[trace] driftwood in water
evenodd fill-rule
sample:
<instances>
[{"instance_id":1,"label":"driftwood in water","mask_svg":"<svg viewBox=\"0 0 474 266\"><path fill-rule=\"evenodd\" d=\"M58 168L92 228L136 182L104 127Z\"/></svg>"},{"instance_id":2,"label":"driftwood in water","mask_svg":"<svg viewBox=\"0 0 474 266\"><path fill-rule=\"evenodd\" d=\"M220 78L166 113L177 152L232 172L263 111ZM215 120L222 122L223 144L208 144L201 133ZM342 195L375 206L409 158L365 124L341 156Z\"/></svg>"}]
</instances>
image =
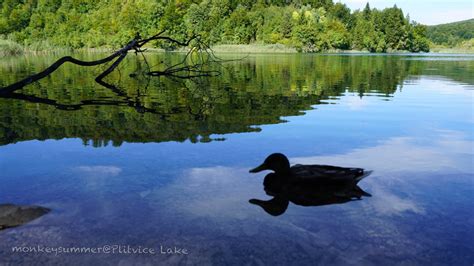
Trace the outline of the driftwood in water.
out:
<instances>
[{"instance_id":1,"label":"driftwood in water","mask_svg":"<svg viewBox=\"0 0 474 266\"><path fill-rule=\"evenodd\" d=\"M132 50L138 53L144 52L141 49L144 45L151 41L167 41L184 47L189 46L190 43L198 37L192 37L186 41L182 42L166 36L162 36L163 31L149 38L141 39L139 34L122 48L111 55L102 59L93 61L84 61L76 59L70 56L63 57L59 59L46 69L36 74L30 76L13 84L0 88L0 97L13 96L12 93L22 88L27 85L39 80L49 75L59 68L64 63L69 62L81 66L95 66L107 63L115 59L116 59L106 70L96 77L95 81L102 85L106 84L102 80L116 68L126 56L128 52ZM213 71L207 71L202 68L205 63L209 61L203 62L203 61L189 65L186 64L187 58L194 49L191 49L182 62L167 68L163 71L149 71L147 74L151 76L168 76L176 78L190 78L216 75L219 72ZM208 50L208 46L204 46L204 50Z\"/></svg>"}]
</instances>

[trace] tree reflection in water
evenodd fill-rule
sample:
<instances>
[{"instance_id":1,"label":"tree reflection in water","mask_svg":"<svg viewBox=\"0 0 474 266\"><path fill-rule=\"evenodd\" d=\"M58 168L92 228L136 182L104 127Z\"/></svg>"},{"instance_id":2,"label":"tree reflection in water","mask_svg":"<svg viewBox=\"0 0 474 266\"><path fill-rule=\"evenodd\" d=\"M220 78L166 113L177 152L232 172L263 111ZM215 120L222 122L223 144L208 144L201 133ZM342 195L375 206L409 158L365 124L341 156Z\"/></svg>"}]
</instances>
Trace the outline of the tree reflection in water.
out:
<instances>
[{"instance_id":1,"label":"tree reflection in water","mask_svg":"<svg viewBox=\"0 0 474 266\"><path fill-rule=\"evenodd\" d=\"M0 99L0 145L21 141L70 138L81 138L85 144L91 142L98 147L111 142L115 147L124 142L152 142L175 141L207 142L224 138L212 138L211 134L223 134L241 132L259 132L258 126L286 122L280 117L299 115L328 99L335 98L347 92L357 93L362 97L367 94L389 97L410 78L417 75L430 64L436 67L436 62L405 60L401 57L361 56L322 56L306 57L294 56L254 57L222 64L221 76L179 81L165 78L147 79L139 74L144 64L140 57L128 56L120 73L130 73L130 77L113 72L109 77L108 82L100 85L94 82L95 71L66 65L48 78ZM19 60L5 61L0 66L0 73L4 79L0 82L2 86L19 79L31 62ZM150 65L162 63L170 65L180 60L180 55L152 55L147 60ZM459 80L470 78L466 71L457 71L453 78ZM33 64L40 69L48 59L45 55Z\"/></svg>"}]
</instances>

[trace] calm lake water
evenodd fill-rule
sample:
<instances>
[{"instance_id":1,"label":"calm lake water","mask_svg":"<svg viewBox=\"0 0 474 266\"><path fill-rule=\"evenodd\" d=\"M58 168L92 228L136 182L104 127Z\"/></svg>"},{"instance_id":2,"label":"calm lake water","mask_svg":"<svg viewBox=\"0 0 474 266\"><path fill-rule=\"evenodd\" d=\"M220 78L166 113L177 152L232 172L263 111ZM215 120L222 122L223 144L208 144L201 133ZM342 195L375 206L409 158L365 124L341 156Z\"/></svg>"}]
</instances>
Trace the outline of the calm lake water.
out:
<instances>
[{"instance_id":1,"label":"calm lake water","mask_svg":"<svg viewBox=\"0 0 474 266\"><path fill-rule=\"evenodd\" d=\"M0 99L0 202L51 207L52 212L24 226L0 231L0 264L32 263L101 265L134 264L190 265L194 264L235 265L472 265L474 261L474 104L474 55L258 55L222 64L222 76L191 81L175 81L164 78L147 79L138 73L144 68L143 59L130 54L118 72L106 78L117 90L111 90L94 82L94 78L102 69L65 65L51 76L20 91L16 99ZM357 167L373 170L373 174L358 184L373 197L343 204L314 207L305 207L291 204L283 215L274 217L247 201L252 198L269 199L263 190L262 182L266 173L250 174L248 170L258 165L272 152L284 152L292 163L323 164ZM188 250L189 255L13 253L12 247L103 247L107 245L154 248L180 248ZM0 58L0 87L47 67L57 56ZM166 65L179 60L180 55L148 54L150 65ZM98 58L103 55L82 55L86 59Z\"/></svg>"}]
</instances>

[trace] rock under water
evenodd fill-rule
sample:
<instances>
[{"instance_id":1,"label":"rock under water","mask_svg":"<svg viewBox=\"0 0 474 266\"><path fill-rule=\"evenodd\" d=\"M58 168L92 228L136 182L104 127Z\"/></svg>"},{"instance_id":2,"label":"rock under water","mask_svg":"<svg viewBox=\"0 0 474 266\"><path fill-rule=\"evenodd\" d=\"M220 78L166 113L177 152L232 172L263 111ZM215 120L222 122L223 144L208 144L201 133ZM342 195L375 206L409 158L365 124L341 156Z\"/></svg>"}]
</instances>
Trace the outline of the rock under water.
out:
<instances>
[{"instance_id":1,"label":"rock under water","mask_svg":"<svg viewBox=\"0 0 474 266\"><path fill-rule=\"evenodd\" d=\"M0 204L0 230L5 230L3 229L19 226L25 224L46 214L51 210L45 207L37 206L23 206L11 204Z\"/></svg>"}]
</instances>

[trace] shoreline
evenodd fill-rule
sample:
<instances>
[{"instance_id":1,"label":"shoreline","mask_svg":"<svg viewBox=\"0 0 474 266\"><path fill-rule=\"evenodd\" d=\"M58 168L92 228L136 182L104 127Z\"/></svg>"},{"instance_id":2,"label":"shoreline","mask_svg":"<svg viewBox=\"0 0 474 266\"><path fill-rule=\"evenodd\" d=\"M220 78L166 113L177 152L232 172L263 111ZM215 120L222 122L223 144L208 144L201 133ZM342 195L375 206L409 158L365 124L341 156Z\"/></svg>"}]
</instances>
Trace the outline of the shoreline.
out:
<instances>
[{"instance_id":1,"label":"shoreline","mask_svg":"<svg viewBox=\"0 0 474 266\"><path fill-rule=\"evenodd\" d=\"M103 53L112 52L117 49L109 47L89 48L83 48L75 49L68 47L55 47L48 45L45 48L40 45L23 46L15 42L6 40L0 40L0 57L5 57L25 55L36 55L56 53ZM212 46L213 52L217 54L302 54L306 53L298 52L296 48L286 46L282 44L220 44ZM343 54L392 55L415 54L423 55L426 54L474 54L474 49L447 48L438 46L433 48L427 53L422 52L418 53L406 51L390 51L383 53L374 53L364 50L328 50L315 53L307 53L309 54L332 55ZM158 48L146 48L146 53L183 53L188 51L186 49L182 49L170 51Z\"/></svg>"}]
</instances>

